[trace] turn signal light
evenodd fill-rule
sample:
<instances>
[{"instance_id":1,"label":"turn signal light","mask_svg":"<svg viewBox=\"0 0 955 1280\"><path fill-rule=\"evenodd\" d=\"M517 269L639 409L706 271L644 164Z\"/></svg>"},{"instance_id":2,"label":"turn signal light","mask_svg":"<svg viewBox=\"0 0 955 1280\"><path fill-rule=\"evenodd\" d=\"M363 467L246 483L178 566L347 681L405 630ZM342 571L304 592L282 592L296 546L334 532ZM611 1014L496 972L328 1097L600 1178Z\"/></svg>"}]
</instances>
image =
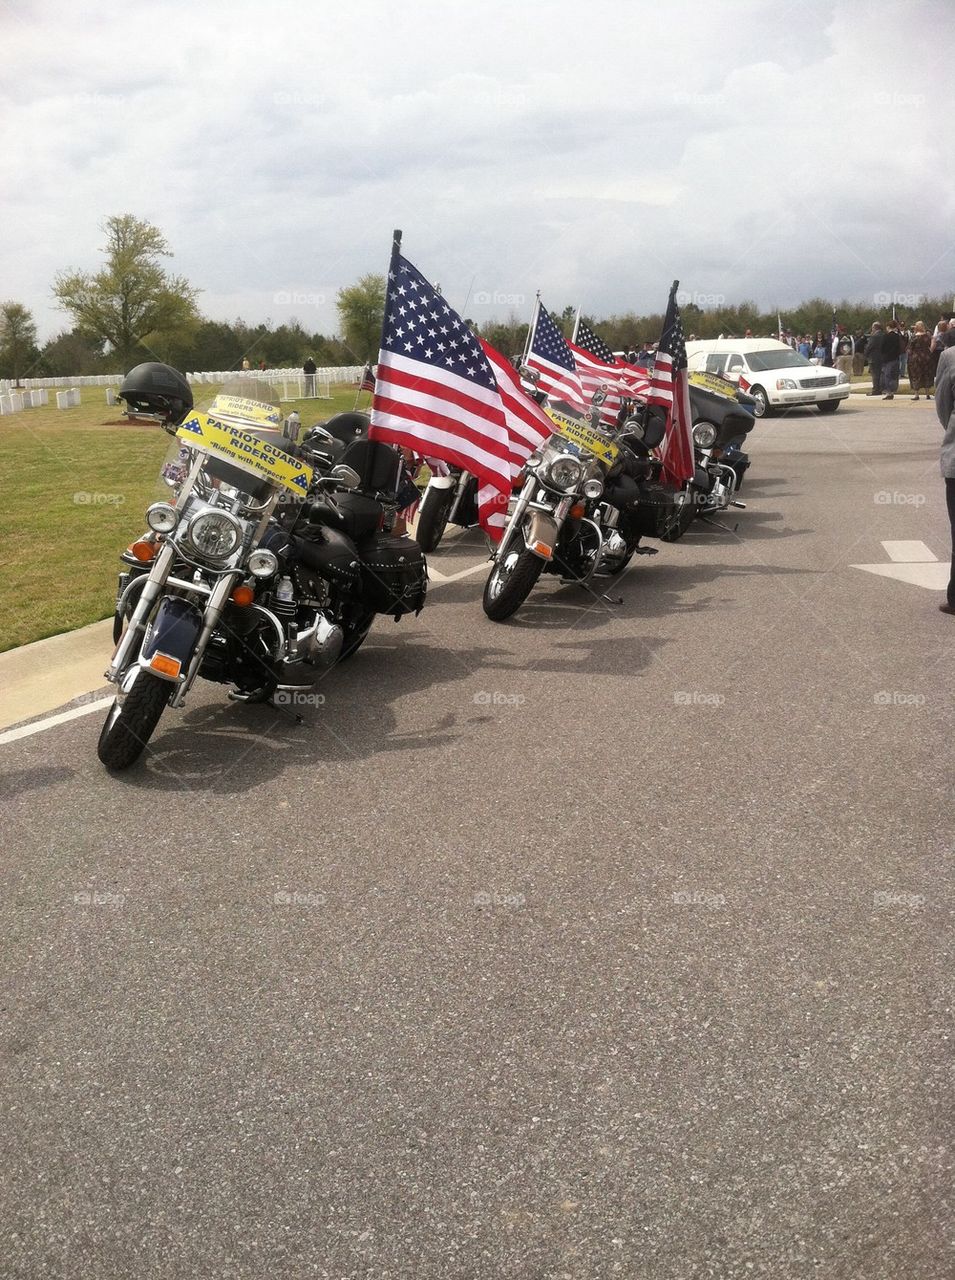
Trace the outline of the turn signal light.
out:
<instances>
[{"instance_id":1,"label":"turn signal light","mask_svg":"<svg viewBox=\"0 0 955 1280\"><path fill-rule=\"evenodd\" d=\"M149 665L151 669L163 675L177 679L181 671L181 662L167 655L160 653L156 653L150 661Z\"/></svg>"},{"instance_id":2,"label":"turn signal light","mask_svg":"<svg viewBox=\"0 0 955 1280\"><path fill-rule=\"evenodd\" d=\"M254 599L254 589L248 585L239 585L233 591L230 598L233 603L240 607L247 607L253 603Z\"/></svg>"},{"instance_id":3,"label":"turn signal light","mask_svg":"<svg viewBox=\"0 0 955 1280\"><path fill-rule=\"evenodd\" d=\"M552 549L546 542L539 541L534 544L533 550L542 557L549 560L552 556Z\"/></svg>"},{"instance_id":4,"label":"turn signal light","mask_svg":"<svg viewBox=\"0 0 955 1280\"><path fill-rule=\"evenodd\" d=\"M576 503L570 508L569 515L571 518L578 519L583 517L587 508L584 503Z\"/></svg>"},{"instance_id":5,"label":"turn signal light","mask_svg":"<svg viewBox=\"0 0 955 1280\"><path fill-rule=\"evenodd\" d=\"M154 559L157 553L157 549L156 544L145 540L140 540L132 544L128 549L131 554L140 562L146 563Z\"/></svg>"}]
</instances>

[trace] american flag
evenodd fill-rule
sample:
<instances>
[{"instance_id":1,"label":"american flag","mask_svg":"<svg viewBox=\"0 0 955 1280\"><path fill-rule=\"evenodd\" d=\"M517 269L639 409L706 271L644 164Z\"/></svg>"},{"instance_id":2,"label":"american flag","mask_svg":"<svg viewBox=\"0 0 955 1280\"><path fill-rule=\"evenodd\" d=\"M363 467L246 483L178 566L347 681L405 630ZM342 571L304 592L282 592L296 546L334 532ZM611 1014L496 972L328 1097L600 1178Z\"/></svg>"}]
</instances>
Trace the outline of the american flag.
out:
<instances>
[{"instance_id":1,"label":"american flag","mask_svg":"<svg viewBox=\"0 0 955 1280\"><path fill-rule=\"evenodd\" d=\"M674 280L670 293L660 342L657 350L651 375L648 403L662 406L667 412L667 430L661 451L664 478L679 486L695 475L695 465L692 432L692 415L689 402L687 357L684 332L676 295L679 282Z\"/></svg>"},{"instance_id":2,"label":"american flag","mask_svg":"<svg viewBox=\"0 0 955 1280\"><path fill-rule=\"evenodd\" d=\"M531 341L526 363L541 374L537 386L553 399L565 401L579 412L586 413L588 405L572 352L555 322L539 301L532 328Z\"/></svg>"},{"instance_id":3,"label":"american flag","mask_svg":"<svg viewBox=\"0 0 955 1280\"><path fill-rule=\"evenodd\" d=\"M629 396L646 397L650 385L646 370L625 361L615 356L608 344L585 323L580 322L577 329L576 346L603 363L615 366L617 379L625 393Z\"/></svg>"},{"instance_id":4,"label":"american flag","mask_svg":"<svg viewBox=\"0 0 955 1280\"><path fill-rule=\"evenodd\" d=\"M607 394L600 411L600 420L610 427L616 425L622 401L622 385L619 379L619 370L615 364L607 364L573 343L568 344L573 355L586 402L591 403L595 393L602 388Z\"/></svg>"},{"instance_id":5,"label":"american flag","mask_svg":"<svg viewBox=\"0 0 955 1280\"><path fill-rule=\"evenodd\" d=\"M511 478L513 483L531 453L554 433L554 423L535 401L523 391L519 374L507 359L487 342L481 339L481 346L495 372L509 437ZM491 484L478 487L478 507L480 524L492 539L499 541L506 523L507 496Z\"/></svg>"},{"instance_id":6,"label":"american flag","mask_svg":"<svg viewBox=\"0 0 955 1280\"><path fill-rule=\"evenodd\" d=\"M500 492L511 493L511 445L495 373L480 344L467 325L411 263L394 250L388 280L384 322L369 436L463 468Z\"/></svg>"}]
</instances>

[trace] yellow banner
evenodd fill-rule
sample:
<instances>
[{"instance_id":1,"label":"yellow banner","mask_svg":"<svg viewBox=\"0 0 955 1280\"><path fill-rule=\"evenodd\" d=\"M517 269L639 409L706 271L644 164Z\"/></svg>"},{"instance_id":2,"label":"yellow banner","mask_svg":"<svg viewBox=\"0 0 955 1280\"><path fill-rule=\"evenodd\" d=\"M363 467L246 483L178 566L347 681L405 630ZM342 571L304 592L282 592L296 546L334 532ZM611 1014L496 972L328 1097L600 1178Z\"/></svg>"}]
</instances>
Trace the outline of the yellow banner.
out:
<instances>
[{"instance_id":1,"label":"yellow banner","mask_svg":"<svg viewBox=\"0 0 955 1280\"><path fill-rule=\"evenodd\" d=\"M572 443L589 451L608 467L612 465L619 453L619 447L609 443L599 434L587 425L558 413L550 408L545 410L554 423L558 433Z\"/></svg>"},{"instance_id":2,"label":"yellow banner","mask_svg":"<svg viewBox=\"0 0 955 1280\"><path fill-rule=\"evenodd\" d=\"M714 393L732 399L736 400L736 388L734 384L716 375L700 372L691 372L688 376L690 382Z\"/></svg>"},{"instance_id":3,"label":"yellow banner","mask_svg":"<svg viewBox=\"0 0 955 1280\"><path fill-rule=\"evenodd\" d=\"M189 445L210 451L302 496L307 493L313 477L313 469L250 434L202 413L193 413L179 428L176 434Z\"/></svg>"},{"instance_id":4,"label":"yellow banner","mask_svg":"<svg viewBox=\"0 0 955 1280\"><path fill-rule=\"evenodd\" d=\"M281 410L273 405L233 395L218 394L213 400L209 408L209 414L219 420L224 418L239 419L264 425L272 425L280 423L282 417Z\"/></svg>"}]
</instances>

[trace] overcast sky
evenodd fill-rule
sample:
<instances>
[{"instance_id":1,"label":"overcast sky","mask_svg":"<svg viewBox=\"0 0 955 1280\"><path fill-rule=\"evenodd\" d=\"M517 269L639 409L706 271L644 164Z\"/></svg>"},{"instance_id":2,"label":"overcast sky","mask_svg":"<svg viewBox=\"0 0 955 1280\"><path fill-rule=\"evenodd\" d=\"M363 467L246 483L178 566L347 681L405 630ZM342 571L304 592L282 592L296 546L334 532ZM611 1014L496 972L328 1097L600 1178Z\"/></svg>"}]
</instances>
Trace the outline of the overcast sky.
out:
<instances>
[{"instance_id":1,"label":"overcast sky","mask_svg":"<svg viewBox=\"0 0 955 1280\"><path fill-rule=\"evenodd\" d=\"M200 307L210 317L283 322L296 315L308 329L336 330L335 292L364 273L386 270L392 227L403 228L405 254L463 311L479 320L513 311L528 319L535 290L555 311L572 302L594 315L663 309L671 279L700 301L753 299L779 309L815 294L862 299L955 292L955 197L953 103L955 4L950 0L868 1L701 0L651 3L601 0L483 0L311 0L307 3L63 3L0 0L2 69L0 295L29 305L44 339L69 326L49 297L57 269L98 267L104 217L126 211L159 225L175 254L170 266L201 288Z\"/></svg>"}]
</instances>

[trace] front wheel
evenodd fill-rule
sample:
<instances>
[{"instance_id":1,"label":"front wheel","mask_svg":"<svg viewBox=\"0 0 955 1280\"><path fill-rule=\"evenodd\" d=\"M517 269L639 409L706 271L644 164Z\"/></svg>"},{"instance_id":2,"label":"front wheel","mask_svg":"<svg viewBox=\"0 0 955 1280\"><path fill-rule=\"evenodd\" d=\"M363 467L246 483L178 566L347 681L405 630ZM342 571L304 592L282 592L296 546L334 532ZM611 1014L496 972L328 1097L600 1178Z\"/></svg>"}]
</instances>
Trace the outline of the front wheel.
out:
<instances>
[{"instance_id":1,"label":"front wheel","mask_svg":"<svg viewBox=\"0 0 955 1280\"><path fill-rule=\"evenodd\" d=\"M766 391L761 386L755 386L749 389L749 393L755 402L753 408L754 415L758 418L764 418L769 412L769 403Z\"/></svg>"},{"instance_id":2,"label":"front wheel","mask_svg":"<svg viewBox=\"0 0 955 1280\"><path fill-rule=\"evenodd\" d=\"M428 487L420 504L414 539L425 554L435 550L441 542L455 498L454 488L441 489Z\"/></svg>"},{"instance_id":3,"label":"front wheel","mask_svg":"<svg viewBox=\"0 0 955 1280\"><path fill-rule=\"evenodd\" d=\"M836 412L843 401L837 399L825 402L819 403L818 406L820 413L829 414Z\"/></svg>"},{"instance_id":4,"label":"front wheel","mask_svg":"<svg viewBox=\"0 0 955 1280\"><path fill-rule=\"evenodd\" d=\"M129 692L124 695L119 693L110 709L99 738L97 749L98 758L111 771L118 772L131 766L141 755L158 723L175 686L151 673L140 669Z\"/></svg>"},{"instance_id":5,"label":"front wheel","mask_svg":"<svg viewBox=\"0 0 955 1280\"><path fill-rule=\"evenodd\" d=\"M513 615L525 600L541 575L545 562L532 552L526 549L521 552L509 554L503 563L495 563L485 586L483 597L483 606L486 616L491 620L502 621Z\"/></svg>"}]
</instances>

